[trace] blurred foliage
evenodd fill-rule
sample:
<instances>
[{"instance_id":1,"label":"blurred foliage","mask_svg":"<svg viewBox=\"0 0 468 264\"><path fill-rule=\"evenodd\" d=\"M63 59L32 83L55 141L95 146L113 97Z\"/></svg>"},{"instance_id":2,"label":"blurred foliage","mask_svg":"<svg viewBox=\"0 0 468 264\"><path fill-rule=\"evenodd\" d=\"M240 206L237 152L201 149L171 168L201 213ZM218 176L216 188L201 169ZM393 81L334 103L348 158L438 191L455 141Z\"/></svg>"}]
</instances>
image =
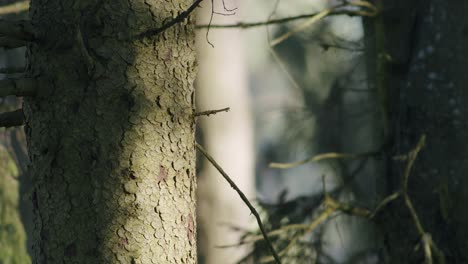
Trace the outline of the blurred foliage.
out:
<instances>
[{"instance_id":1,"label":"blurred foliage","mask_svg":"<svg viewBox=\"0 0 468 264\"><path fill-rule=\"evenodd\" d=\"M32 263L26 251L26 237L20 218L18 210L19 197L18 186L18 170L13 160L4 147L0 146L0 264L21 264Z\"/></svg>"}]
</instances>

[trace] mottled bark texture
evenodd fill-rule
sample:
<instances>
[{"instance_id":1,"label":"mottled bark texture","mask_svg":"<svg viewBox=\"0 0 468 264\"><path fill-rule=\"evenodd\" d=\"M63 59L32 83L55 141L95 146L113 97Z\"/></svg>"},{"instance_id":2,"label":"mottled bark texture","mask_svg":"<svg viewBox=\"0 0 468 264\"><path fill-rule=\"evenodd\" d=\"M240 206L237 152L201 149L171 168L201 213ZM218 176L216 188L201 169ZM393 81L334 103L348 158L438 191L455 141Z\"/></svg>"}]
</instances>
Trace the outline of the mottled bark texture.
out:
<instances>
[{"instance_id":1,"label":"mottled bark texture","mask_svg":"<svg viewBox=\"0 0 468 264\"><path fill-rule=\"evenodd\" d=\"M468 63L468 30L467 1L446 1L442 0L420 1L383 1L383 26L384 50L389 56L382 54L375 54L374 60L388 58L384 76L377 76L383 79L388 97L389 143L389 156L408 152L415 145L422 134L427 134L427 144L417 158L409 180L409 195L412 200L423 227L443 252L447 263L468 263L468 212L466 208L468 201L468 179L466 175L468 168L468 106L468 76L465 68ZM401 199L384 210L380 218L390 263L422 263L424 259L424 251L421 247L421 238L405 205ZM404 162L396 162L389 159L388 170L386 177L388 194L400 188ZM367 31L369 38L379 37L379 33ZM433 250L432 255L437 256Z\"/></svg>"},{"instance_id":2,"label":"mottled bark texture","mask_svg":"<svg viewBox=\"0 0 468 264\"><path fill-rule=\"evenodd\" d=\"M14 161L9 155L6 149L0 145L0 263L11 264L26 264L31 262L26 249L26 236L20 217L18 208L19 204L19 195L18 177L19 175L17 167Z\"/></svg>"},{"instance_id":3,"label":"mottled bark texture","mask_svg":"<svg viewBox=\"0 0 468 264\"><path fill-rule=\"evenodd\" d=\"M28 47L28 77L36 78L41 86L39 95L25 101L26 128L32 173L35 186L32 196L36 219L34 263L196 263L196 258L194 121L193 83L195 76L194 32L192 20L177 24L161 34L140 40L135 36L150 29L158 28L184 10L192 3L188 0L159 1L155 0L95 0L87 1L65 0L32 0L30 15L41 39Z\"/></svg>"}]
</instances>

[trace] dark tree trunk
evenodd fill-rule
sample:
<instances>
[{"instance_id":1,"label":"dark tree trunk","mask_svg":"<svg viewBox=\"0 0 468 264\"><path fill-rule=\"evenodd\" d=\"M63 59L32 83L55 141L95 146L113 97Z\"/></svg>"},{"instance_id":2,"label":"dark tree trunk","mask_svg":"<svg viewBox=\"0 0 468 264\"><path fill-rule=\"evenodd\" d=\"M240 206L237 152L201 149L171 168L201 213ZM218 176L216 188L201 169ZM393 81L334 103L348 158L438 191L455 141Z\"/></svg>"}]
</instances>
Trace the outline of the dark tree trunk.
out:
<instances>
[{"instance_id":1,"label":"dark tree trunk","mask_svg":"<svg viewBox=\"0 0 468 264\"><path fill-rule=\"evenodd\" d=\"M468 63L468 17L466 13L468 2L435 0L425 1L387 1L377 0L376 4L383 4L383 12L381 17L367 21L366 30L370 53L370 69L378 69L370 75L374 84L381 90L382 101L383 119L388 121L386 134L389 148L388 173L385 177L388 194L401 189L404 169L407 163L391 159L394 155L408 153L416 144L422 135L427 135L426 145L417 157L409 177L408 194L413 203L423 229L428 234L443 253L446 263L468 263L467 243L468 231L467 195L468 181L466 174L468 167L468 133L468 90L466 86L468 75L465 67ZM390 205L380 217L390 263L423 263L425 256L421 234L415 226L415 222L403 200L403 198ZM435 264L443 261L434 246L431 251Z\"/></svg>"}]
</instances>

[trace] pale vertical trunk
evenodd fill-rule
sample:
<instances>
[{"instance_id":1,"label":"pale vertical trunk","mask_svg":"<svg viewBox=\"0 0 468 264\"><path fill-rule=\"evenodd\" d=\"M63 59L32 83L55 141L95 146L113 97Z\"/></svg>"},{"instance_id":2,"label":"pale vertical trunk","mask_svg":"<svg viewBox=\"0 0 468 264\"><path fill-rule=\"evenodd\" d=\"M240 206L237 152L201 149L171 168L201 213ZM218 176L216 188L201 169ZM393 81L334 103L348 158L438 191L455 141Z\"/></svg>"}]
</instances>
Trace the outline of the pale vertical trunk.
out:
<instances>
[{"instance_id":1,"label":"pale vertical trunk","mask_svg":"<svg viewBox=\"0 0 468 264\"><path fill-rule=\"evenodd\" d=\"M32 195L36 219L34 263L196 263L196 258L194 118L193 113L193 84L195 73L194 33L192 20L175 25L164 32L148 38L138 39L136 35L159 26L187 8L193 1L177 0L168 2L135 0L115 0L111 1L33 0L31 4L31 19L42 39L29 47L29 76L37 79L40 87L37 97L26 100L24 110L27 121L26 128L32 173L35 187Z\"/></svg>"},{"instance_id":2,"label":"pale vertical trunk","mask_svg":"<svg viewBox=\"0 0 468 264\"><path fill-rule=\"evenodd\" d=\"M197 106L200 110L230 107L229 113L221 113L207 117L199 117L201 125L204 143L209 151L232 178L248 198L254 198L254 152L252 118L249 103L249 97L246 67L243 59L244 53L242 43L242 36L240 30L213 30L209 32L208 40L213 43L214 49L210 46L205 37L206 31L200 30L197 37L197 44L200 56L200 73L197 83ZM202 226L201 230L201 252L208 264L227 263L234 263L247 253L246 247L221 248L215 246L238 243L242 232L232 230L232 226L248 228L251 220L248 209L229 185L222 178L213 166L205 163L199 179L199 218ZM215 23L235 23L239 17L237 13L236 16L216 16ZM210 13L210 6L206 4L199 14L203 18L198 21L207 23ZM224 1L227 8L239 8L240 1ZM227 13L220 2L215 5L215 11ZM238 9L236 13L242 12Z\"/></svg>"}]
</instances>

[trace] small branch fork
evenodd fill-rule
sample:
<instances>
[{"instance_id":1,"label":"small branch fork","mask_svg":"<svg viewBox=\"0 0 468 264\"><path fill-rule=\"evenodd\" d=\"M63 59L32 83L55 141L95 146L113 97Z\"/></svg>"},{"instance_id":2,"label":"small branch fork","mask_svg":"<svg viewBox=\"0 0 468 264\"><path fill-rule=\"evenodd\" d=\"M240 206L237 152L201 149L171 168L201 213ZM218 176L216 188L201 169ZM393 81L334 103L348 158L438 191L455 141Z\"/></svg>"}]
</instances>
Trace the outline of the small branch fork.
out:
<instances>
[{"instance_id":1,"label":"small branch fork","mask_svg":"<svg viewBox=\"0 0 468 264\"><path fill-rule=\"evenodd\" d=\"M373 211L363 208L359 208L333 200L329 195L325 193L325 198L323 203L326 208L317 218L308 225L316 227L315 222L319 221L322 222L329 218L334 211L341 211L345 213L370 219L373 219L377 213L381 211L386 205L400 197L402 197L407 208L408 208L416 230L420 237L423 250L425 255L426 263L430 264L434 263L432 251L437 259L437 263L445 264L445 258L442 252L432 239L430 234L426 232L415 209L408 193L408 181L412 167L419 153L424 146L427 138L422 134L415 148L405 155L394 156L394 160L406 160L407 162L403 175L402 186L400 190L384 198L380 203ZM304 160L292 163L270 163L270 167L275 168L284 169L291 168L302 165L309 162L314 162L329 159L349 159L364 158L377 155L380 152L370 152L359 154L333 153L328 153L320 154ZM268 236L275 236L281 233L292 229L305 230L304 234L313 230L313 228L308 228L304 225L296 225L286 226L270 232ZM238 245L246 243L251 243L257 241L259 237L252 237L251 239L242 241ZM295 239L293 239L287 247L278 254L282 255Z\"/></svg>"},{"instance_id":2,"label":"small branch fork","mask_svg":"<svg viewBox=\"0 0 468 264\"><path fill-rule=\"evenodd\" d=\"M416 146L412 151L408 153L408 159L407 164L405 168L403 176L402 193L403 198L413 220L416 230L420 237L425 257L426 264L432 264L433 262L432 251L434 254L437 259L438 263L445 264L445 258L442 252L436 244L432 239L430 233L426 232L415 209L408 193L408 182L411 170L416 159L419 153L424 146L426 140L426 136L422 135L419 140L418 144Z\"/></svg>"},{"instance_id":3,"label":"small branch fork","mask_svg":"<svg viewBox=\"0 0 468 264\"><path fill-rule=\"evenodd\" d=\"M273 246L267 234L264 226L259 215L254 206L253 206L245 195L234 182L213 158L211 155L209 155L203 147L196 142L196 147L208 160L218 171L230 185L238 194L245 204L247 205L251 212L255 217L264 239L273 256L273 258L277 264L281 264L280 259Z\"/></svg>"},{"instance_id":4,"label":"small branch fork","mask_svg":"<svg viewBox=\"0 0 468 264\"><path fill-rule=\"evenodd\" d=\"M138 35L136 38L141 39L153 36L158 34L168 29L178 23L184 22L183 21L187 18L188 18L191 13L196 9L203 0L197 0L193 2L193 3L188 9L182 12L173 19L172 19L168 22L164 24L160 27L156 29L149 30Z\"/></svg>"}]
</instances>

